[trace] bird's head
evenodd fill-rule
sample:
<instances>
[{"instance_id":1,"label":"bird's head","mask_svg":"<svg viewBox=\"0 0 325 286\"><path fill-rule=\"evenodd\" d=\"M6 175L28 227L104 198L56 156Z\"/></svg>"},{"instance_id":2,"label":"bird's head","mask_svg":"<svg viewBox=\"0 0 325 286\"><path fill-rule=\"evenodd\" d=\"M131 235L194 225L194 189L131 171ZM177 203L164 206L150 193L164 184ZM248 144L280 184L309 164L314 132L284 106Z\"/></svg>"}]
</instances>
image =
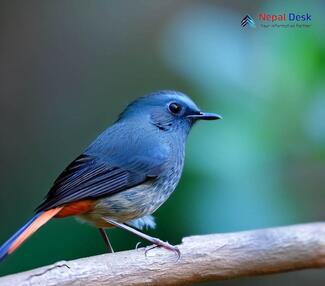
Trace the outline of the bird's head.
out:
<instances>
[{"instance_id":1,"label":"bird's head","mask_svg":"<svg viewBox=\"0 0 325 286\"><path fill-rule=\"evenodd\" d=\"M123 120L127 119L132 120L145 120L157 128L163 131L169 132L182 130L183 132L188 133L194 123L200 120L212 120L221 119L222 117L218 114L202 112L194 102L189 97L182 93L177 91L171 91L167 90L165 91L160 91L154 92L144 97L142 97L129 104L125 110L120 115L119 120Z\"/></svg>"}]
</instances>

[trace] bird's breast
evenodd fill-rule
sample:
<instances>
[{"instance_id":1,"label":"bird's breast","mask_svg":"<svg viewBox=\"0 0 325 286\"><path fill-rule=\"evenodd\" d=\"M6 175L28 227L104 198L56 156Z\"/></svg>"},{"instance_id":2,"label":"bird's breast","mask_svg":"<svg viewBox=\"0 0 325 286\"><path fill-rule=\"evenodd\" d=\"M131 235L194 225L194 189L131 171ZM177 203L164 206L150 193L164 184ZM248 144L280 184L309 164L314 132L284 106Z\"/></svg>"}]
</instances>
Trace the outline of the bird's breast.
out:
<instances>
[{"instance_id":1,"label":"bird's breast","mask_svg":"<svg viewBox=\"0 0 325 286\"><path fill-rule=\"evenodd\" d=\"M159 176L152 178L141 184L116 194L97 200L93 210L89 213L83 216L83 218L94 223L104 217L121 222L125 222L151 214L159 208L169 197L175 189L181 176L183 165L183 159L179 158L172 164Z\"/></svg>"}]
</instances>

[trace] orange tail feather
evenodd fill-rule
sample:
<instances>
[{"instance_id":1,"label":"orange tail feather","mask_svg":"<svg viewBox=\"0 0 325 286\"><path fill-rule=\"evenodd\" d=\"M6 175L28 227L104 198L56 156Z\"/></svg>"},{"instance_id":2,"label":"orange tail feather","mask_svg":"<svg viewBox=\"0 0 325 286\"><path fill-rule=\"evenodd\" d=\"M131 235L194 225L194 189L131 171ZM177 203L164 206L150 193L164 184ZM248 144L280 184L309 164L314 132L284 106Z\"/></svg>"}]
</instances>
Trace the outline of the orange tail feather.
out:
<instances>
[{"instance_id":1,"label":"orange tail feather","mask_svg":"<svg viewBox=\"0 0 325 286\"><path fill-rule=\"evenodd\" d=\"M10 254L14 252L23 242L35 232L43 225L46 223L59 212L60 212L63 207L59 207L46 211L39 216L36 220L32 222L24 232L20 234L14 242L13 242L8 250L8 254Z\"/></svg>"}]
</instances>

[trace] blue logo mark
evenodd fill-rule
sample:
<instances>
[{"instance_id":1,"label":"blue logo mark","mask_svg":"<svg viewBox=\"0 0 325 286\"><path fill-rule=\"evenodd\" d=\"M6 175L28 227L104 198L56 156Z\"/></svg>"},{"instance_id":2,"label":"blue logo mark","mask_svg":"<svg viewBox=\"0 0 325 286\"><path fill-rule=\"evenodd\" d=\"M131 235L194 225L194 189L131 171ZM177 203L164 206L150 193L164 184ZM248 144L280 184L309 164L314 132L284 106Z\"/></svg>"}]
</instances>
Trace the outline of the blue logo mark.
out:
<instances>
[{"instance_id":1,"label":"blue logo mark","mask_svg":"<svg viewBox=\"0 0 325 286\"><path fill-rule=\"evenodd\" d=\"M246 15L241 21L241 26L244 27L248 25L249 27L254 28L256 27L255 22L251 16L250 15Z\"/></svg>"}]
</instances>

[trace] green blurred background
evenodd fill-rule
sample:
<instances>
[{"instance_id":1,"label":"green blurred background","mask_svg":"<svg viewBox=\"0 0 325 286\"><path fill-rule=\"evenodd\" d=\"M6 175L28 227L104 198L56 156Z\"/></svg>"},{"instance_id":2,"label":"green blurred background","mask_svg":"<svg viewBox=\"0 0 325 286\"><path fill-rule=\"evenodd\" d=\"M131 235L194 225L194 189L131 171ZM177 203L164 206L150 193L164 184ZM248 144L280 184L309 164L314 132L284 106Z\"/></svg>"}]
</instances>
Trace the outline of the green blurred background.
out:
<instances>
[{"instance_id":1,"label":"green blurred background","mask_svg":"<svg viewBox=\"0 0 325 286\"><path fill-rule=\"evenodd\" d=\"M196 125L188 140L186 164L182 179L175 194L156 213L158 228L148 233L177 244L182 237L194 234L236 231L324 220L325 148L325 2L261 1L54 1L22 1L2 0L0 4L0 146L1 150L0 171L0 209L1 221L0 242L4 241L30 217L58 174L104 129L113 122L129 101L152 91L162 89L175 89L187 93L205 110L222 114L225 120ZM103 253L105 249L97 230L71 219L56 219L46 225L0 266L0 276L55 262ZM312 27L304 29L242 29L240 20L248 13L254 17L260 12L273 13L311 13ZM325 273L321 269L255 278L211 283L207 285L287 285L291 282L295 285L324 285ZM114 247L118 250L132 249L140 239L116 229L108 230Z\"/></svg>"}]
</instances>

